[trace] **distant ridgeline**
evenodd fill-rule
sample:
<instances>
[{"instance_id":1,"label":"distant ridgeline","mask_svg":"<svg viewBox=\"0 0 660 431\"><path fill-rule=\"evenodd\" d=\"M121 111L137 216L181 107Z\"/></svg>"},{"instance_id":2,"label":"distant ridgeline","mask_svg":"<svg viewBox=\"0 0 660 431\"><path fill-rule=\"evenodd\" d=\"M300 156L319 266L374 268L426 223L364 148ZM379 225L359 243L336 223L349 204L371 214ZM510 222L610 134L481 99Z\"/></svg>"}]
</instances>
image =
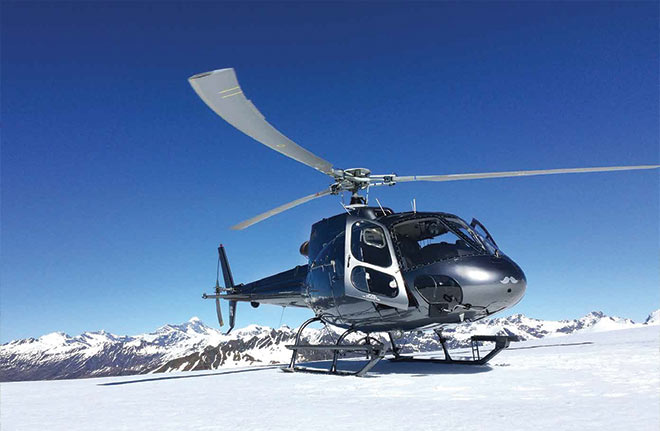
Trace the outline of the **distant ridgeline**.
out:
<instances>
[{"instance_id":1,"label":"distant ridgeline","mask_svg":"<svg viewBox=\"0 0 660 431\"><path fill-rule=\"evenodd\" d=\"M277 329L254 325L223 335L219 330L209 327L196 317L180 325L166 325L151 333L132 336L119 336L104 332L87 332L75 337L62 333L51 333L41 337L13 341L0 346L0 381L39 380L128 375L161 372L217 369L222 367L287 363L291 352L284 347L294 341L296 330L285 326ZM472 334L502 334L518 336L522 340L569 334L579 331L604 331L660 324L660 309L650 315L644 323L636 323L629 319L607 316L600 312L593 312L579 319L558 321L537 320L520 314L503 318L487 319L477 322L445 327L444 333L451 339L450 348L467 347ZM434 332L417 332L407 333L401 342L406 352L422 352L441 350ZM311 343L335 341L338 335L330 329L309 329L305 338ZM325 359L317 354L306 354L302 351L299 356L302 361Z\"/></svg>"}]
</instances>

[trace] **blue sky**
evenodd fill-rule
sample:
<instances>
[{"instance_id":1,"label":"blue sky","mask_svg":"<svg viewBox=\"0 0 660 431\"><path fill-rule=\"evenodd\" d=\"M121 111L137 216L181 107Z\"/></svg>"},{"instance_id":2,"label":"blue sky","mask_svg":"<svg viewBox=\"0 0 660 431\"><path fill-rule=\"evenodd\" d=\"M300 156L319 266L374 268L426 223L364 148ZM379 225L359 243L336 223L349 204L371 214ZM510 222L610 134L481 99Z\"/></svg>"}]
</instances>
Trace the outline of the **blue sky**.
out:
<instances>
[{"instance_id":1,"label":"blue sky","mask_svg":"<svg viewBox=\"0 0 660 431\"><path fill-rule=\"evenodd\" d=\"M236 281L247 282L306 262L297 252L313 222L341 211L337 198L318 200L238 233L228 227L267 209L327 187L328 178L253 141L217 118L197 97L186 81L191 74L234 66L244 91L275 126L295 141L340 167L364 166L380 173L431 174L659 163L659 51L658 4L625 2L369 4L60 3L2 3L2 260L0 338L4 341L60 330L70 333L101 329L117 333L138 333L197 316L214 325L214 304L199 297L214 284L217 243L225 243ZM659 172L641 171L404 185L371 191L385 205L405 212L414 196L419 209L453 212L467 219L476 216L487 226L501 247L525 269L529 283L525 299L511 311L542 318L575 318L595 309L640 320L660 306L659 251ZM281 308L239 305L238 324L280 324ZM294 325L311 315L309 311L286 309L282 323Z\"/></svg>"}]
</instances>

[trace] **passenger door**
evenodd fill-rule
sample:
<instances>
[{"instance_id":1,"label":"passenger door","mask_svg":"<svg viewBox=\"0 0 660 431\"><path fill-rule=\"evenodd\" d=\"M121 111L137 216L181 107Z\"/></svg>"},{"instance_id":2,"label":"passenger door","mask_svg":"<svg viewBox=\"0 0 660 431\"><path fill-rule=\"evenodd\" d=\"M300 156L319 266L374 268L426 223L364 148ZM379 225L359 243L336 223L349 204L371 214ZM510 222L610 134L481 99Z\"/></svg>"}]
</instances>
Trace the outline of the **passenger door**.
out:
<instances>
[{"instance_id":1,"label":"passenger door","mask_svg":"<svg viewBox=\"0 0 660 431\"><path fill-rule=\"evenodd\" d=\"M395 256L391 239L387 229L382 225L374 221L348 217L346 227L345 253L346 257L346 270L344 274L345 295L406 310L409 306L403 278Z\"/></svg>"}]
</instances>

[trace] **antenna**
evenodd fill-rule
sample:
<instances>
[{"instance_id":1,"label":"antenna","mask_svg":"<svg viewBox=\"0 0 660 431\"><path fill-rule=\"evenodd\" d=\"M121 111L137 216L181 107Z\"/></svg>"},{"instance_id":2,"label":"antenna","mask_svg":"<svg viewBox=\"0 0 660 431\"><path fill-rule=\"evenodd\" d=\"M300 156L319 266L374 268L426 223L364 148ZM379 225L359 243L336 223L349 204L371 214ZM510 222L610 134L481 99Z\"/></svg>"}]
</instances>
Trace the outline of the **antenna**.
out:
<instances>
[{"instance_id":1,"label":"antenna","mask_svg":"<svg viewBox=\"0 0 660 431\"><path fill-rule=\"evenodd\" d=\"M282 311L279 324L279 327L283 326L282 325L283 318L286 306L282 306Z\"/></svg>"},{"instance_id":2,"label":"antenna","mask_svg":"<svg viewBox=\"0 0 660 431\"><path fill-rule=\"evenodd\" d=\"M377 199L379 198L376 198L376 202L377 202L379 207L381 210L384 215L385 213L385 212L379 200Z\"/></svg>"},{"instance_id":3,"label":"antenna","mask_svg":"<svg viewBox=\"0 0 660 431\"><path fill-rule=\"evenodd\" d=\"M413 212L416 213L416 200L414 197L411 203Z\"/></svg>"}]
</instances>

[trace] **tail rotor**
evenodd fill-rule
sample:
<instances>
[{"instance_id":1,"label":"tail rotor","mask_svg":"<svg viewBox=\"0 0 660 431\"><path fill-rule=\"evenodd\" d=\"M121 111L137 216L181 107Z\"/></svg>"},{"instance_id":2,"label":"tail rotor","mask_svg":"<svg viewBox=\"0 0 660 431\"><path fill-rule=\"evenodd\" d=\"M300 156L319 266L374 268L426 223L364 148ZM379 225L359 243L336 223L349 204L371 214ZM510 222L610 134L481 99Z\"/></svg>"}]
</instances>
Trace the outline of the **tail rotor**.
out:
<instances>
[{"instance_id":1,"label":"tail rotor","mask_svg":"<svg viewBox=\"0 0 660 431\"><path fill-rule=\"evenodd\" d=\"M226 254L222 243L218 248L218 261L216 273L216 278L215 291L213 295L208 295L205 293L202 295L203 299L215 299L216 310L218 321L220 327L224 326L224 322L221 309L220 299L224 296L220 292L230 292L234 291L234 283L233 278ZM225 335L230 333L235 325L235 321L237 301L233 300L229 300L229 328ZM220 269L222 269L223 277L225 285L224 288L220 286L219 281Z\"/></svg>"}]
</instances>

